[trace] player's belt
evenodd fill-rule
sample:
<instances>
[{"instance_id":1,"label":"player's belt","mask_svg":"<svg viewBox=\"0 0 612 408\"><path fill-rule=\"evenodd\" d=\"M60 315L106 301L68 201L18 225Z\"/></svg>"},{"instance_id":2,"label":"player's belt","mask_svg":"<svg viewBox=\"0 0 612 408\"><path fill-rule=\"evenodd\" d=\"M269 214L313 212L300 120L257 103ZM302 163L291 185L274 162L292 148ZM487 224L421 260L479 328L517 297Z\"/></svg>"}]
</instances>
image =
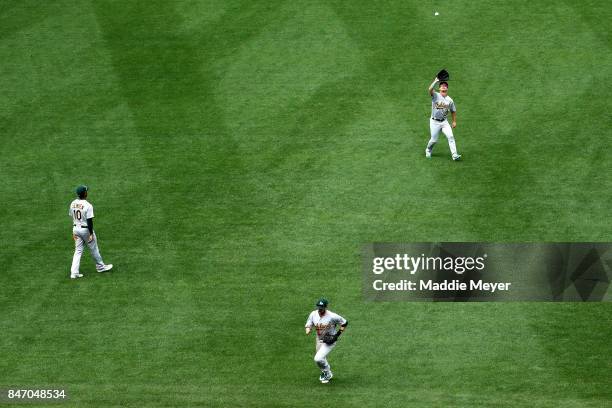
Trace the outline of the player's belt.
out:
<instances>
[{"instance_id":1,"label":"player's belt","mask_svg":"<svg viewBox=\"0 0 612 408\"><path fill-rule=\"evenodd\" d=\"M441 119L431 118L431 119L439 122L442 122L446 119Z\"/></svg>"},{"instance_id":2,"label":"player's belt","mask_svg":"<svg viewBox=\"0 0 612 408\"><path fill-rule=\"evenodd\" d=\"M80 225L82 226L79 227L84 228L89 228L86 226ZM74 225L73 223L73 227L76 227L75 223Z\"/></svg>"}]
</instances>

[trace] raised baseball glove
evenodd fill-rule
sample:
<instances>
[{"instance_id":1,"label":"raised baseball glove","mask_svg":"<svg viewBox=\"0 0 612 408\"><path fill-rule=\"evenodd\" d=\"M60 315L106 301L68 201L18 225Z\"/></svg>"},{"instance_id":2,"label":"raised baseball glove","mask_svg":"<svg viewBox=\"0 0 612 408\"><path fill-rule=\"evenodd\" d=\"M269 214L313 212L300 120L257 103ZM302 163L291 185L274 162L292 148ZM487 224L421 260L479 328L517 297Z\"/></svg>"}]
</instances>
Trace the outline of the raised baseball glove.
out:
<instances>
[{"instance_id":1,"label":"raised baseball glove","mask_svg":"<svg viewBox=\"0 0 612 408\"><path fill-rule=\"evenodd\" d=\"M446 69L442 69L436 76L440 81L448 81L450 78L450 76L447 70Z\"/></svg>"},{"instance_id":2,"label":"raised baseball glove","mask_svg":"<svg viewBox=\"0 0 612 408\"><path fill-rule=\"evenodd\" d=\"M335 334L328 333L324 334L321 339L325 344L330 345L334 344L337 340L339 336L339 332Z\"/></svg>"}]
</instances>

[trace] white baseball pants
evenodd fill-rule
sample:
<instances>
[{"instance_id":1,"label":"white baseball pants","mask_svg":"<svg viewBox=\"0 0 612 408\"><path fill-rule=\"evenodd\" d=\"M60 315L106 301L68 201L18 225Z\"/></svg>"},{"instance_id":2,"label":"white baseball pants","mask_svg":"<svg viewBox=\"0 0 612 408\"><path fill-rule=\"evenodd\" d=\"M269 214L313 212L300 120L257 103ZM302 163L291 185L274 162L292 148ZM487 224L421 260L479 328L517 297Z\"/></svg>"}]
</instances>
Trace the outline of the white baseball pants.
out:
<instances>
[{"instance_id":1,"label":"white baseball pants","mask_svg":"<svg viewBox=\"0 0 612 408\"><path fill-rule=\"evenodd\" d=\"M75 249L71 269L71 275L75 276L79 274L80 260L84 249L85 243L89 248L90 252L96 264L96 270L102 270L105 265L100 254L97 243L97 238L94 231L92 242L88 242L89 232L87 228L82 228L77 226L73 228L73 234L75 241Z\"/></svg>"},{"instance_id":2,"label":"white baseball pants","mask_svg":"<svg viewBox=\"0 0 612 408\"><path fill-rule=\"evenodd\" d=\"M452 128L447 120L445 120L442 122L436 121L430 118L430 128L431 138L428 143L427 149L431 152L434 146L438 141L438 137L441 130L445 135L448 141L451 153L453 157L457 155L457 150Z\"/></svg>"},{"instance_id":3,"label":"white baseball pants","mask_svg":"<svg viewBox=\"0 0 612 408\"><path fill-rule=\"evenodd\" d=\"M316 344L316 353L314 357L314 360L318 367L323 371L330 371L330 366L326 358L327 356L333 349L336 345L336 343L329 345L317 339Z\"/></svg>"}]
</instances>

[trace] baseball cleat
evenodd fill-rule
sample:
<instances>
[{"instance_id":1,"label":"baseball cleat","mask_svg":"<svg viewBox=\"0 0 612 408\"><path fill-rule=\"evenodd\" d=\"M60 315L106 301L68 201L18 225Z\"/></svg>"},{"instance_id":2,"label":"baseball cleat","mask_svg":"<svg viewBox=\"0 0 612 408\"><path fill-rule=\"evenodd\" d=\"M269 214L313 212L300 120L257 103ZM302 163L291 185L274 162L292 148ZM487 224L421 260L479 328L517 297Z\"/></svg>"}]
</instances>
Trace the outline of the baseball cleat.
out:
<instances>
[{"instance_id":1,"label":"baseball cleat","mask_svg":"<svg viewBox=\"0 0 612 408\"><path fill-rule=\"evenodd\" d=\"M326 375L324 371L322 371L320 375L319 379L322 383L325 379L325 377Z\"/></svg>"},{"instance_id":2,"label":"baseball cleat","mask_svg":"<svg viewBox=\"0 0 612 408\"><path fill-rule=\"evenodd\" d=\"M71 279L75 279L83 277L83 275L79 273L80 274L75 275L71 275L70 277Z\"/></svg>"},{"instance_id":3,"label":"baseball cleat","mask_svg":"<svg viewBox=\"0 0 612 408\"><path fill-rule=\"evenodd\" d=\"M457 155L453 155L452 158L455 161L461 160L460 159L462 156L459 154L455 154Z\"/></svg>"},{"instance_id":4,"label":"baseball cleat","mask_svg":"<svg viewBox=\"0 0 612 408\"><path fill-rule=\"evenodd\" d=\"M105 272L110 270L114 267L113 266L112 264L105 264L103 268L96 270L101 273L101 272Z\"/></svg>"},{"instance_id":5,"label":"baseball cleat","mask_svg":"<svg viewBox=\"0 0 612 408\"><path fill-rule=\"evenodd\" d=\"M332 379L333 375L331 371L328 371L328 372L324 374L324 378L320 381L323 383L327 383Z\"/></svg>"},{"instance_id":6,"label":"baseball cleat","mask_svg":"<svg viewBox=\"0 0 612 408\"><path fill-rule=\"evenodd\" d=\"M430 158L432 157L432 153L428 148L427 150L426 148L425 153L426 158Z\"/></svg>"}]
</instances>

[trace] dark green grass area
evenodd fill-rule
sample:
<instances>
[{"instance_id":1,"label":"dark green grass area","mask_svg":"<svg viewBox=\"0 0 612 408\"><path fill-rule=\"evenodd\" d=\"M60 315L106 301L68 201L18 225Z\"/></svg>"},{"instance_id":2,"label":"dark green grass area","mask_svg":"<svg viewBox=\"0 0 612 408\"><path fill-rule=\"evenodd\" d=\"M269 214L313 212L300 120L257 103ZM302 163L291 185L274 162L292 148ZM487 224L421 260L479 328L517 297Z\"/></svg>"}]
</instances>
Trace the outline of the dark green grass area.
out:
<instances>
[{"instance_id":1,"label":"dark green grass area","mask_svg":"<svg viewBox=\"0 0 612 408\"><path fill-rule=\"evenodd\" d=\"M478 304L366 303L361 296L360 246L367 242L472 241L611 241L611 144L605 80L610 75L610 5L593 1L462 1L310 2L188 1L0 2L0 304L0 386L65 386L75 406L338 407L603 407L612 404L611 304L485 303ZM73 245L67 208L77 184L89 184L102 256L116 269L97 275L87 253L82 261L83 280L68 280ZM352 322L330 359L336 377L327 387L317 383L313 339L304 336L302 326L317 297L328 296L332 308ZM430 108L427 86L442 66L451 72L450 93L458 107L457 145L465 161L453 163L443 136L431 161L424 158Z\"/></svg>"}]
</instances>

